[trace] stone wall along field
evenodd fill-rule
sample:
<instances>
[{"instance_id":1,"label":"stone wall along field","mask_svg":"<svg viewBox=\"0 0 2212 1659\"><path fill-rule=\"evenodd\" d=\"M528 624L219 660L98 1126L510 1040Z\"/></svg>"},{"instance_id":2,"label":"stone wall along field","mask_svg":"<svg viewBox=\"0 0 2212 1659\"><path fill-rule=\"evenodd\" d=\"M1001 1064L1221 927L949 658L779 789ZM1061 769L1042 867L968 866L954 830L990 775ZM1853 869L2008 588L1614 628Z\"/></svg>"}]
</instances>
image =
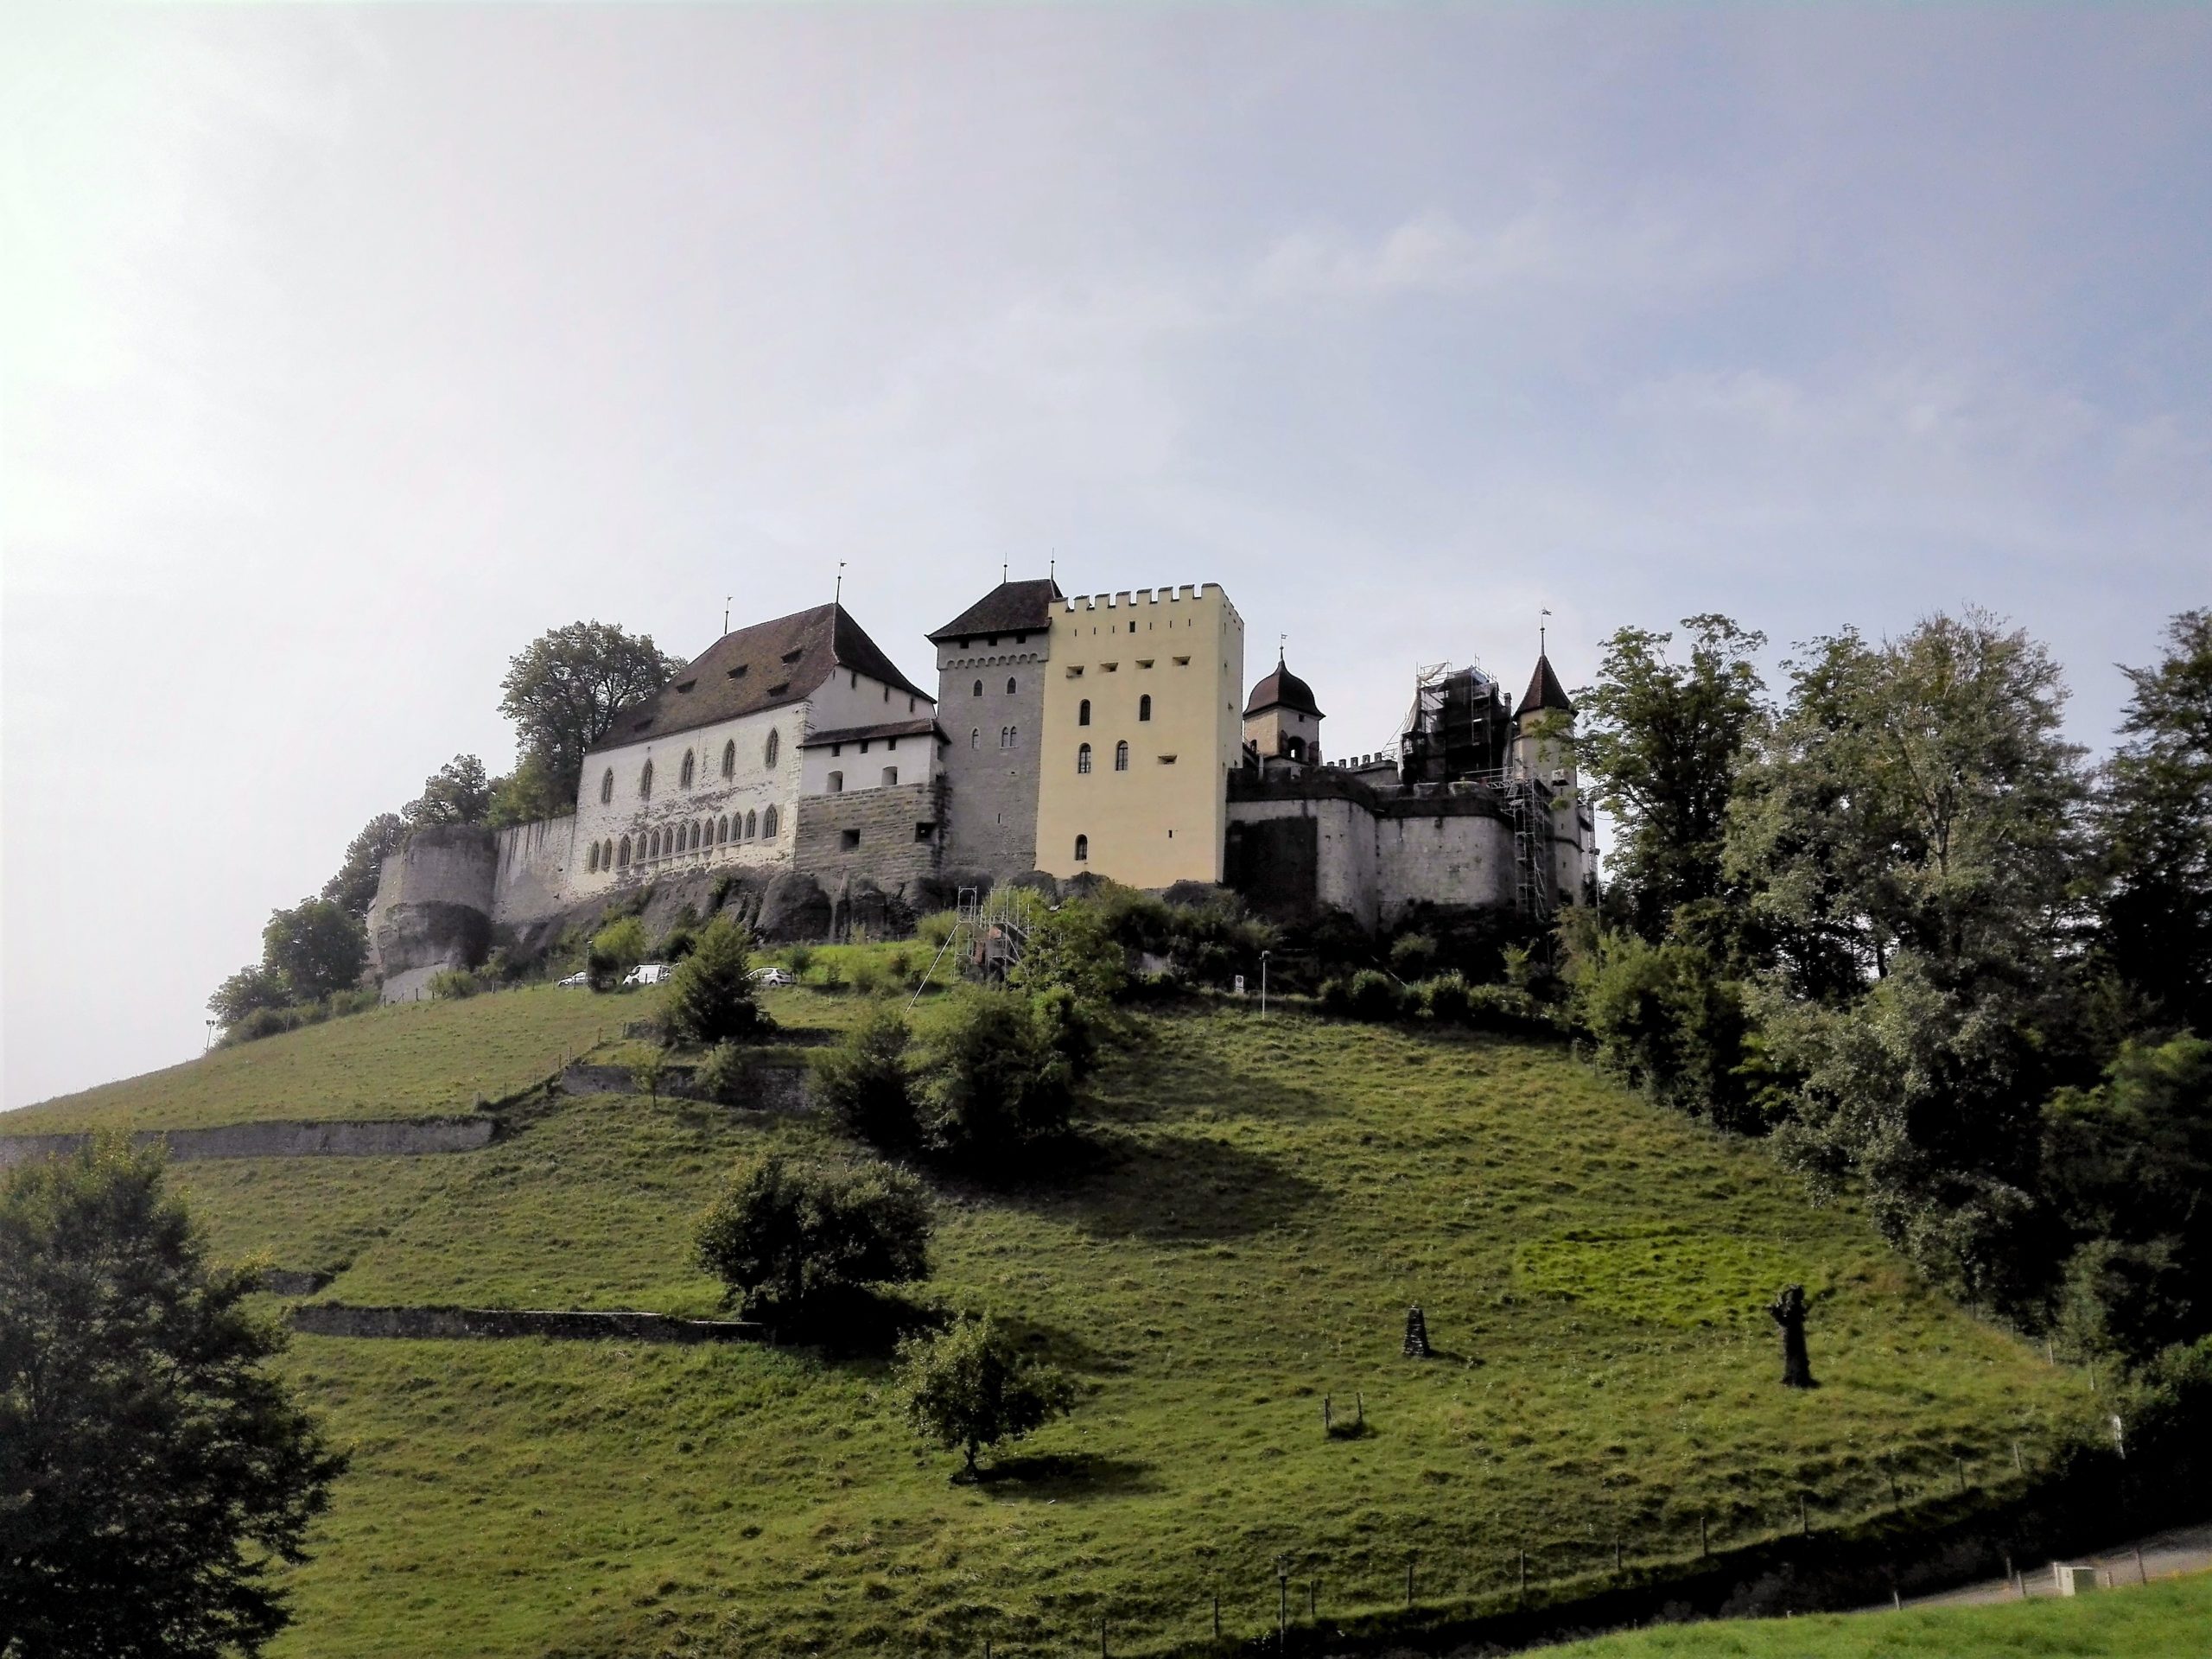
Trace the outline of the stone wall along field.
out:
<instances>
[{"instance_id":1,"label":"stone wall along field","mask_svg":"<svg viewBox=\"0 0 2212 1659\"><path fill-rule=\"evenodd\" d=\"M356 1306L341 1304L315 1304L294 1307L289 1317L293 1330L302 1334L337 1338L404 1339L505 1339L535 1338L569 1340L622 1340L687 1344L741 1340L757 1334L760 1327L747 1322L688 1319L639 1312L614 1311L486 1309L447 1306Z\"/></svg>"},{"instance_id":2,"label":"stone wall along field","mask_svg":"<svg viewBox=\"0 0 2212 1659\"><path fill-rule=\"evenodd\" d=\"M163 1141L171 1160L310 1156L383 1156L429 1154L477 1150L491 1143L495 1125L491 1116L474 1116L382 1121L257 1122L203 1128L139 1132L131 1136L135 1145ZM44 1158L73 1155L90 1141L87 1133L0 1136L0 1169Z\"/></svg>"}]
</instances>

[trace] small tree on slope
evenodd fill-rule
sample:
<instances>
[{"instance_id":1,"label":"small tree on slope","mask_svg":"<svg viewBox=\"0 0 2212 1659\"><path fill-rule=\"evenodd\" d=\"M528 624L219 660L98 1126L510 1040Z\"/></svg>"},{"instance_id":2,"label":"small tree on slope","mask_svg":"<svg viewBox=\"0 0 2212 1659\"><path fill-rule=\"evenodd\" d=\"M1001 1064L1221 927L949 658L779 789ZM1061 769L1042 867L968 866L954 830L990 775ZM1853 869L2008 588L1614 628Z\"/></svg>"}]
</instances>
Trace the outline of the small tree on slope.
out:
<instances>
[{"instance_id":1,"label":"small tree on slope","mask_svg":"<svg viewBox=\"0 0 2212 1659\"><path fill-rule=\"evenodd\" d=\"M899 1348L899 1382L910 1422L921 1435L964 1454L964 1475L974 1477L979 1449L1027 1435L1072 1408L1076 1391L1071 1380L1057 1370L1024 1356L987 1319L963 1320L940 1335L906 1338Z\"/></svg>"},{"instance_id":2,"label":"small tree on slope","mask_svg":"<svg viewBox=\"0 0 2212 1659\"><path fill-rule=\"evenodd\" d=\"M667 1029L677 1041L709 1045L748 1038L764 1029L768 1022L757 1004L750 971L753 941L748 931L720 915L697 935L691 950L674 972L666 1018Z\"/></svg>"}]
</instances>

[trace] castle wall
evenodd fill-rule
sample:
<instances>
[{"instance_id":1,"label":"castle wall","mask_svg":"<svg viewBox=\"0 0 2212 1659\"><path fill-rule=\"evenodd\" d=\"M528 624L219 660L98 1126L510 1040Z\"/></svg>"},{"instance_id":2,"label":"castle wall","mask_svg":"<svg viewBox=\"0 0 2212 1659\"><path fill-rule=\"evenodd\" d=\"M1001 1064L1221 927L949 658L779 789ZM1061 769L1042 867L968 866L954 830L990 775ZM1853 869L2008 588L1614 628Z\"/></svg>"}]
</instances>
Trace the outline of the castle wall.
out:
<instances>
[{"instance_id":1,"label":"castle wall","mask_svg":"<svg viewBox=\"0 0 2212 1659\"><path fill-rule=\"evenodd\" d=\"M888 893L914 895L922 879L937 874L941 861L942 791L935 784L916 784L803 798L797 805L796 869L812 876L832 894L846 877L871 879Z\"/></svg>"},{"instance_id":2,"label":"castle wall","mask_svg":"<svg viewBox=\"0 0 2212 1659\"><path fill-rule=\"evenodd\" d=\"M401 1000L444 967L472 967L481 962L488 948L497 885L499 849L493 833L480 826L429 825L416 829L403 849L383 861L377 894L367 917L371 969L383 982L385 1000Z\"/></svg>"},{"instance_id":3,"label":"castle wall","mask_svg":"<svg viewBox=\"0 0 2212 1659\"><path fill-rule=\"evenodd\" d=\"M1386 803L1376 820L1376 921L1389 928L1410 905L1421 901L1448 907L1510 908L1517 900L1512 831L1494 804L1487 800L1448 798Z\"/></svg>"},{"instance_id":4,"label":"castle wall","mask_svg":"<svg viewBox=\"0 0 2212 1659\"><path fill-rule=\"evenodd\" d=\"M946 800L944 864L950 869L979 870L1001 879L1037 868L1038 766L1050 652L1049 628L971 639L964 651L956 640L939 646L939 721L951 740L942 761L949 788Z\"/></svg>"},{"instance_id":5,"label":"castle wall","mask_svg":"<svg viewBox=\"0 0 2212 1659\"><path fill-rule=\"evenodd\" d=\"M558 912L575 899L569 880L572 855L576 845L576 819L573 816L509 827L497 832L497 858L492 918L499 925L533 920Z\"/></svg>"},{"instance_id":6,"label":"castle wall","mask_svg":"<svg viewBox=\"0 0 2212 1659\"><path fill-rule=\"evenodd\" d=\"M1378 918L1376 823L1370 809L1348 796L1322 797L1295 791L1295 785L1252 799L1244 790L1228 805L1230 856L1225 859L1224 880L1246 896L1257 912L1280 921L1302 919L1325 907L1342 910L1371 930Z\"/></svg>"}]
</instances>

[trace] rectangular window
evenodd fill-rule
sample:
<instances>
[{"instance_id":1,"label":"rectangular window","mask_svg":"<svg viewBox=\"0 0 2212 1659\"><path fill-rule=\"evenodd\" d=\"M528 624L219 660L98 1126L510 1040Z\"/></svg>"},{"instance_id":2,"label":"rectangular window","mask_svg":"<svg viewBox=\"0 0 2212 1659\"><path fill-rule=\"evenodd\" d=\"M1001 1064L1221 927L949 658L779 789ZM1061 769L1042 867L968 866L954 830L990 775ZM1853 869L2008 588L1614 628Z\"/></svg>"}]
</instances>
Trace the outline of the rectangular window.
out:
<instances>
[{"instance_id":1,"label":"rectangular window","mask_svg":"<svg viewBox=\"0 0 2212 1659\"><path fill-rule=\"evenodd\" d=\"M899 780L898 768L894 766L888 766L882 769L881 782L884 786L895 786Z\"/></svg>"},{"instance_id":2,"label":"rectangular window","mask_svg":"<svg viewBox=\"0 0 2212 1659\"><path fill-rule=\"evenodd\" d=\"M1154 664L1154 659L1139 659L1136 664L1141 670L1150 670Z\"/></svg>"},{"instance_id":3,"label":"rectangular window","mask_svg":"<svg viewBox=\"0 0 2212 1659\"><path fill-rule=\"evenodd\" d=\"M841 831L841 847L842 850L850 851L857 849L860 846L861 836L859 830L848 829Z\"/></svg>"},{"instance_id":4,"label":"rectangular window","mask_svg":"<svg viewBox=\"0 0 2212 1659\"><path fill-rule=\"evenodd\" d=\"M918 843L930 842L933 838L935 826L932 823L916 823L914 829L914 841Z\"/></svg>"},{"instance_id":5,"label":"rectangular window","mask_svg":"<svg viewBox=\"0 0 2212 1659\"><path fill-rule=\"evenodd\" d=\"M1176 656L1173 659L1176 665L1182 666L1189 665L1192 659L1189 656Z\"/></svg>"}]
</instances>

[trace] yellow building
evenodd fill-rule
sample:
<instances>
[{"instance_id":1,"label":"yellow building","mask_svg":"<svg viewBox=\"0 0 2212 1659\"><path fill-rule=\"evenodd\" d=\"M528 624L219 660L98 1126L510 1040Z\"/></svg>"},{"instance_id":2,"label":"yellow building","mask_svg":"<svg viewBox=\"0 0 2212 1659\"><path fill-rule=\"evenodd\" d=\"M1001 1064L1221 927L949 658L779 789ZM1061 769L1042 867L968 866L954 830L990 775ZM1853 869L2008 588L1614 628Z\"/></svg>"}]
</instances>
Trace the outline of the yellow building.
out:
<instances>
[{"instance_id":1,"label":"yellow building","mask_svg":"<svg viewBox=\"0 0 2212 1659\"><path fill-rule=\"evenodd\" d=\"M1039 868L1063 879L1089 871L1139 887L1158 888L1182 880L1219 882L1223 873L1228 776L1241 760L1243 620L1217 584L1064 599L1053 602L1039 756L1037 855Z\"/></svg>"}]
</instances>

